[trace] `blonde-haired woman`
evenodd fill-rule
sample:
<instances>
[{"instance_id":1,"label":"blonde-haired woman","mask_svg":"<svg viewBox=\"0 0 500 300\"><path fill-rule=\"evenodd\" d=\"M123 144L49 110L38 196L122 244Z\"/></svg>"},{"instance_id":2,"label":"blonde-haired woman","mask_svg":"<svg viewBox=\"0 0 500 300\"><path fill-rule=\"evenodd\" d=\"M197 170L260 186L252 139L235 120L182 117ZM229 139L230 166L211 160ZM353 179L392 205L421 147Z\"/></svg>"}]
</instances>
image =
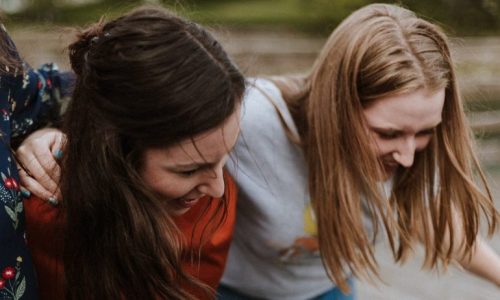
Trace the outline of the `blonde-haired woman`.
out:
<instances>
[{"instance_id":1,"label":"blonde-haired woman","mask_svg":"<svg viewBox=\"0 0 500 300\"><path fill-rule=\"evenodd\" d=\"M421 240L426 250L426 265L433 267L456 260L469 270L500 285L500 260L490 248L478 239L479 213L484 212L490 234L495 228L498 215L474 153L459 94L446 36L439 28L398 6L375 4L362 8L351 15L334 31L321 52L310 74L303 78L278 77L271 80L253 79L244 101L241 135L228 166L239 186L238 214L234 238L219 294L220 299L350 299L354 297L350 277L373 277L378 271L373 246L377 233L386 232L396 260L401 262L408 255L415 240ZM473 180L473 174L478 174L483 190Z\"/></svg>"},{"instance_id":2,"label":"blonde-haired woman","mask_svg":"<svg viewBox=\"0 0 500 300\"><path fill-rule=\"evenodd\" d=\"M386 232L396 260L403 261L417 238L424 244L426 266L433 267L456 260L468 270L500 285L500 260L492 250L478 239L478 227L481 211L485 214L490 234L495 229L497 215L490 192L473 151L469 130L463 110L446 36L438 27L397 6L374 3L351 14L330 36L308 76L301 78L278 77L271 80L256 79L248 92L244 104L241 136L228 166L239 187L238 214L234 237L220 291L221 299L263 298L268 299L345 299L353 295L342 295L338 289L348 293L350 288L346 279L351 276L364 277L376 275L378 270L374 253L373 242L379 228ZM478 174L483 190L473 181L473 174Z\"/></svg>"}]
</instances>

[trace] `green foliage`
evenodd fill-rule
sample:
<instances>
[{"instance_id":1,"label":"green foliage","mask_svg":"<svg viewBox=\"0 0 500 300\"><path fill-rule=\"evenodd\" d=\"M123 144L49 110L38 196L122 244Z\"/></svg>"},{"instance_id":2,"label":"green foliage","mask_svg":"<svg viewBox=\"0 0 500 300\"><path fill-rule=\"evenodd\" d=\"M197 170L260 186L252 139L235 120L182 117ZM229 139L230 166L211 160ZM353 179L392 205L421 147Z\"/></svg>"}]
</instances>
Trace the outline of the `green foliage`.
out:
<instances>
[{"instance_id":1,"label":"green foliage","mask_svg":"<svg viewBox=\"0 0 500 300\"><path fill-rule=\"evenodd\" d=\"M496 33L500 30L500 0L436 0L432 1L412 0L401 1L409 8L417 12L421 15L441 23L450 30L459 32L463 35L489 34Z\"/></svg>"},{"instance_id":2,"label":"green foliage","mask_svg":"<svg viewBox=\"0 0 500 300\"><path fill-rule=\"evenodd\" d=\"M107 0L82 6L62 6L56 5L58 1L50 0L31 0L36 4L32 5L27 9L19 13L14 14L10 16L10 20L16 23L22 24L39 23L44 23L68 25L81 25L91 23L96 21L102 16L114 17L119 15L136 6L140 5L144 1L140 0Z\"/></svg>"},{"instance_id":3,"label":"green foliage","mask_svg":"<svg viewBox=\"0 0 500 300\"><path fill-rule=\"evenodd\" d=\"M14 19L24 23L31 22L44 22L70 24L78 24L87 23L98 19L101 14L116 15L132 7L145 2L154 2L161 3L201 23L245 27L266 27L273 26L286 27L314 33L327 34L354 10L367 4L376 2L399 3L415 11L420 15L442 24L445 28L460 35L497 34L500 30L500 0L402 0L398 1L350 0L201 0L158 0L154 1L140 0L102 0L96 3L78 7L72 6L62 6L60 0L32 0L31 5L29 9L14 16Z\"/></svg>"},{"instance_id":4,"label":"green foliage","mask_svg":"<svg viewBox=\"0 0 500 300\"><path fill-rule=\"evenodd\" d=\"M195 8L189 15L201 22L237 26L284 26L305 31L327 34L353 11L365 5L376 2L395 3L400 4L416 12L420 15L440 24L448 30L461 35L496 34L500 31L500 0L401 0L397 1L377 0L275 0L240 0L236 1L224 0L192 0L188 2Z\"/></svg>"}]
</instances>

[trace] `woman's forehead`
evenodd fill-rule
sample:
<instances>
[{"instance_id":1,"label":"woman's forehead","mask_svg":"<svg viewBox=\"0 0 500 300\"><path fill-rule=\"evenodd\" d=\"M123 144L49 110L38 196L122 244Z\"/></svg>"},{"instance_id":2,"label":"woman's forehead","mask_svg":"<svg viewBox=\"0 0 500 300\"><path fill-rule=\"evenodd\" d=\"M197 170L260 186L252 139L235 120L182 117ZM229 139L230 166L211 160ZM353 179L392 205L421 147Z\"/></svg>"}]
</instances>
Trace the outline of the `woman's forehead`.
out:
<instances>
[{"instance_id":1,"label":"woman's forehead","mask_svg":"<svg viewBox=\"0 0 500 300\"><path fill-rule=\"evenodd\" d=\"M364 109L364 115L370 125L384 127L394 127L394 129L415 131L417 132L422 129L434 127L441 122L442 112L444 103L445 95L444 89L432 92L422 89L414 92L385 97L374 101L371 105Z\"/></svg>"}]
</instances>

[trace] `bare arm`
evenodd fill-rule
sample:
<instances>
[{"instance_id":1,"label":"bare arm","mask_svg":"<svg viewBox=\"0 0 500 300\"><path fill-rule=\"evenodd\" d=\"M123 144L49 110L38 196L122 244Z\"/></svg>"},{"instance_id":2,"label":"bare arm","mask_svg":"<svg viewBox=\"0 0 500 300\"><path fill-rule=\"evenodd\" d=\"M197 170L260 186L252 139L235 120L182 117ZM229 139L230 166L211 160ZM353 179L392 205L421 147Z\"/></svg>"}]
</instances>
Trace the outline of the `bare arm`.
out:
<instances>
[{"instance_id":1,"label":"bare arm","mask_svg":"<svg viewBox=\"0 0 500 300\"><path fill-rule=\"evenodd\" d=\"M472 255L469 261L468 257L463 258L458 260L462 267L470 272L495 284L500 288L500 258L497 254L479 235L476 239L476 243L474 248L472 251Z\"/></svg>"},{"instance_id":2,"label":"bare arm","mask_svg":"<svg viewBox=\"0 0 500 300\"><path fill-rule=\"evenodd\" d=\"M500 287L500 258L496 252L478 235L475 242L474 246L471 250L471 255L464 255L464 243L465 237L464 232L462 229L461 219L458 213L454 209L453 218L453 224L452 228L453 232L454 240L452 252L452 258L456 261L466 270L477 276L482 278ZM446 234L442 245L443 249L448 249L450 245L449 234ZM418 228L419 240L423 242L423 225L419 224L420 228Z\"/></svg>"}]
</instances>

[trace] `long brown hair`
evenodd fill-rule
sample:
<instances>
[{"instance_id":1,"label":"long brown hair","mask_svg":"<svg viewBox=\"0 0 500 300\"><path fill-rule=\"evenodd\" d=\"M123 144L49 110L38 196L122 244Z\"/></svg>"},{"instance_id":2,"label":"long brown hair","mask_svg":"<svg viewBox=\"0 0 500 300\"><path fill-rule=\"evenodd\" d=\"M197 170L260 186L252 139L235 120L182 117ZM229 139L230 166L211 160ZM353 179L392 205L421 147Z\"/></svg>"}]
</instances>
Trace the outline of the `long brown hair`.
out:
<instances>
[{"instance_id":1,"label":"long brown hair","mask_svg":"<svg viewBox=\"0 0 500 300\"><path fill-rule=\"evenodd\" d=\"M486 215L490 235L494 231L498 215L485 179L473 150L471 134L463 109L447 39L440 28L416 16L410 11L394 5L374 4L363 7L345 19L331 35L319 55L310 74L302 78L278 78L275 82L281 89L299 129L301 143L308 161L310 194L317 216L320 247L323 261L331 277L344 291L348 289L345 278L349 271L364 277L378 273L372 245L372 238L362 226L362 206L368 205L367 213L373 222L376 236L381 221L386 231L396 261L403 261L411 247L411 241L418 236L425 246L427 267L436 267L440 261L446 266L458 244L462 247L464 256L470 253L476 239L481 211ZM434 91L445 87L445 100L442 119L431 142L424 151L417 153L412 167L399 172L395 178L389 203L377 179L381 175L380 163L370 147L371 142L364 123L363 108L379 98L426 89ZM484 191L474 183L473 176L478 175ZM459 240L454 236L457 231L464 232L465 240ZM454 222L461 228L452 228Z\"/></svg>"},{"instance_id":2,"label":"long brown hair","mask_svg":"<svg viewBox=\"0 0 500 300\"><path fill-rule=\"evenodd\" d=\"M180 141L221 125L234 111L244 92L244 79L215 39L199 25L182 19L162 9L154 7L143 7L109 22L102 21L80 32L76 41L69 46L71 65L77 76L73 99L68 108L65 118L64 131L68 136L67 151L63 163L62 190L67 221L64 254L66 290L68 299L185 299L190 297L178 284L187 280L196 286L201 284L191 279L181 270L179 262L181 243L177 229L167 209L146 187L138 173L143 151L152 147L168 147Z\"/></svg>"}]
</instances>

